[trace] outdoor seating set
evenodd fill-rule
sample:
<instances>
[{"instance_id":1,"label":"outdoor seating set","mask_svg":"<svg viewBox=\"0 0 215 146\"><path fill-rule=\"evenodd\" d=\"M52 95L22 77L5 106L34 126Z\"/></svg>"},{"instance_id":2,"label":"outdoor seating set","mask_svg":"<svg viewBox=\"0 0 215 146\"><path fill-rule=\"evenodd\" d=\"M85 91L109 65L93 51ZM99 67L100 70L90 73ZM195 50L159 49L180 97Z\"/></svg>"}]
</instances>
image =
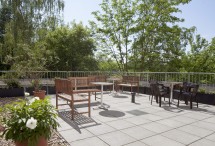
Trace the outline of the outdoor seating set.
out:
<instances>
[{"instance_id":1,"label":"outdoor seating set","mask_svg":"<svg viewBox=\"0 0 215 146\"><path fill-rule=\"evenodd\" d=\"M159 103L160 108L161 106L161 98L164 97L164 101L166 97L167 98L169 99L169 107L171 103L171 101L175 96L178 101L177 105L179 108L179 104L180 100L184 100L186 105L188 105L188 100L190 103L190 108L191 110L193 106L193 102L194 100L197 104L197 108L198 106L198 101L197 94L199 86L198 84L189 83L187 82L183 82L183 84L179 83L174 85L173 89L172 90L173 93L170 92L170 87L168 87L163 84L161 84L156 81L151 81L150 84L150 89L151 93L149 97L149 101L151 96L151 105L152 103L153 97L155 98L157 103ZM171 93L174 96L174 97L171 97Z\"/></svg>"},{"instance_id":2,"label":"outdoor seating set","mask_svg":"<svg viewBox=\"0 0 215 146\"><path fill-rule=\"evenodd\" d=\"M95 94L95 101L97 97L95 93L100 92L101 94L101 104L98 108L107 108L103 104L103 86L111 86L114 92L114 85L116 89L122 87L122 91L124 86L125 87L130 87L132 93L133 92L133 88L137 86L137 90L139 93L139 78L135 76L123 76L121 82L118 81L116 84L108 82L107 81L107 77L105 76L89 76L87 77L70 77L66 79L58 78L60 79L55 79L56 97L56 106L57 110L59 105L65 105L69 104L72 114L72 120L74 120L74 116L75 114L88 113L89 118L91 116L90 103L91 99L90 98L92 94ZM75 103L77 102L87 102L88 110L89 111L79 113L75 112L74 102ZM65 104L59 104L58 99L59 98L66 100L68 102ZM97 86L101 86L100 88Z\"/></svg>"}]
</instances>

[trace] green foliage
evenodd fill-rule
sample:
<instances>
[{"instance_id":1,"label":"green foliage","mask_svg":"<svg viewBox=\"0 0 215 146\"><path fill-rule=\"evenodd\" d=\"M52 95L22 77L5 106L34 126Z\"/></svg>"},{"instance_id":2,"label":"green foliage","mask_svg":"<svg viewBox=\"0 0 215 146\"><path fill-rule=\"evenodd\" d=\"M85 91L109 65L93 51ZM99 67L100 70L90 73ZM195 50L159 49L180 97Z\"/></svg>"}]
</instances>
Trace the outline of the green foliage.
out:
<instances>
[{"instance_id":1,"label":"green foliage","mask_svg":"<svg viewBox=\"0 0 215 146\"><path fill-rule=\"evenodd\" d=\"M206 90L202 88L199 88L199 92L203 94L206 93Z\"/></svg>"},{"instance_id":2,"label":"green foliage","mask_svg":"<svg viewBox=\"0 0 215 146\"><path fill-rule=\"evenodd\" d=\"M17 77L23 77L27 78L36 79L40 78L42 75L40 71L45 71L47 66L48 66L52 63L55 56L50 54L52 54L53 53L49 50L47 50L42 42L37 42L33 48L32 47L31 49L29 45L18 45L19 49L19 52L17 52L17 56L13 57L8 55L6 59L7 64L11 64L11 70L15 71L17 75ZM33 72L36 71L38 72Z\"/></svg>"},{"instance_id":3,"label":"green foliage","mask_svg":"<svg viewBox=\"0 0 215 146\"><path fill-rule=\"evenodd\" d=\"M33 79L31 82L32 86L34 87L34 91L38 91L37 92L42 88L42 84L41 84L39 79Z\"/></svg>"},{"instance_id":4,"label":"green foliage","mask_svg":"<svg viewBox=\"0 0 215 146\"><path fill-rule=\"evenodd\" d=\"M135 28L136 40L133 45L131 60L132 61L131 65L135 67L135 70L146 71L144 70L155 71L179 71L180 66L181 62L181 57L183 54L183 52L186 47L190 30L185 28L182 28L177 25L178 22L183 22L183 19L177 18L174 14L180 12L177 5L187 3L191 0L180 1L182 0L176 1L161 0L148 1L142 0L138 0L137 13L138 13L137 20L137 25Z\"/></svg>"},{"instance_id":5,"label":"green foliage","mask_svg":"<svg viewBox=\"0 0 215 146\"><path fill-rule=\"evenodd\" d=\"M97 20L96 24L95 22L90 22L93 33L95 38L98 42L98 45L101 50L105 54L107 54L114 58L118 66L119 70L123 71L127 71L128 67L127 66L130 49L129 46L131 43L132 32L133 26L134 28L135 6L136 2L129 0L122 0L118 1L114 0L103 0L101 4L102 12L97 11L92 13L96 19Z\"/></svg>"},{"instance_id":6,"label":"green foliage","mask_svg":"<svg viewBox=\"0 0 215 146\"><path fill-rule=\"evenodd\" d=\"M132 70L137 71L178 71L181 66L181 57L185 54L184 51L187 45L189 36L192 32L192 28L190 29L182 28L177 25L178 22L183 22L183 20L175 16L175 13L182 12L178 9L178 5L190 2L190 0L179 0L175 1L163 0L155 0L151 1L141 0L122 0L118 1L114 0L104 0L101 4L102 11L92 12L98 22L90 22L95 37L98 42L98 45L104 53L114 58L118 66L119 70L124 71Z\"/></svg>"},{"instance_id":7,"label":"green foliage","mask_svg":"<svg viewBox=\"0 0 215 146\"><path fill-rule=\"evenodd\" d=\"M4 82L7 84L7 88L20 88L21 86L20 82L18 80L14 79L8 79Z\"/></svg>"},{"instance_id":8,"label":"green foliage","mask_svg":"<svg viewBox=\"0 0 215 146\"><path fill-rule=\"evenodd\" d=\"M85 27L80 23L81 24L72 23L71 28L67 26L60 27L55 30L48 33L46 39L45 38L46 49L51 51L55 54L52 54L57 58L55 58L53 63L49 65L49 69L54 70L68 70L77 71L84 70L93 70L97 69L97 64L94 58L93 57L93 51L95 51L95 47L93 39L91 38L90 31L87 27Z\"/></svg>"},{"instance_id":9,"label":"green foliage","mask_svg":"<svg viewBox=\"0 0 215 146\"><path fill-rule=\"evenodd\" d=\"M3 119L2 124L5 124L6 129L3 134L7 140L11 139L15 141L19 141L21 142L27 140L28 140L28 145L31 146L35 146L40 136L43 136L48 139L51 137L52 130L56 130L59 125L57 121L57 113L55 108L51 105L50 100L47 96L44 100L40 100L33 98L29 101L23 100L7 105L3 108L1 115L3 115ZM31 118L35 119L36 121L37 122L33 121L36 126L37 127L31 127L30 129L28 123Z\"/></svg>"},{"instance_id":10,"label":"green foliage","mask_svg":"<svg viewBox=\"0 0 215 146\"><path fill-rule=\"evenodd\" d=\"M0 0L1 9L0 14L1 20L4 20L0 25L1 30L4 35L1 39L3 40L1 48L2 56L1 61L4 62L6 56L16 57L19 55L20 49L19 51L20 46L26 45L30 48L34 48L35 42L38 40L43 39L46 33L40 33L49 31L47 30L52 30L61 23L61 12L64 7L64 1L60 0L39 0L34 1L18 0ZM9 15L6 19L4 18Z\"/></svg>"}]
</instances>

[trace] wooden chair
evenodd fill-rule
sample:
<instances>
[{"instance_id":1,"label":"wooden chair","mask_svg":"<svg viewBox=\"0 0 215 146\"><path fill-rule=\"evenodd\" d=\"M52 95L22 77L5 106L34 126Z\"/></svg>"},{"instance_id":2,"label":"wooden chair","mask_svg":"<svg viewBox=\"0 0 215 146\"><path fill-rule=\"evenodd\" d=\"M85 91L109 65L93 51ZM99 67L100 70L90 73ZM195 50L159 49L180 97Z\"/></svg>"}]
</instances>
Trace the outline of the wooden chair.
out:
<instances>
[{"instance_id":1,"label":"wooden chair","mask_svg":"<svg viewBox=\"0 0 215 146\"><path fill-rule=\"evenodd\" d=\"M69 102L69 105L71 109L72 116L72 120L74 120L74 115L78 113L76 111L75 113L75 108L74 106L76 102L87 102L88 107L88 111L86 112L79 112L79 114L89 113L88 114L89 118L91 116L91 112L90 103L91 92L100 92L100 90L96 89L87 89L73 90L72 81L67 79L55 79L56 95L56 107L58 110L58 106L61 105L68 105L66 104L59 104L58 102L58 98L61 98ZM79 93L87 93L88 95L87 97L83 96L76 95Z\"/></svg>"}]
</instances>

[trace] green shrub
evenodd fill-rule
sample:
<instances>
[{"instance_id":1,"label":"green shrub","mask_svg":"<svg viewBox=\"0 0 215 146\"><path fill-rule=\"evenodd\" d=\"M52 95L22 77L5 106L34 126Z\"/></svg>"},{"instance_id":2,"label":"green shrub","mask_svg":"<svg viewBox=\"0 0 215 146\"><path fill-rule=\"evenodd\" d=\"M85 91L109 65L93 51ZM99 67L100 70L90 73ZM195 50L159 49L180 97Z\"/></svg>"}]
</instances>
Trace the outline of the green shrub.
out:
<instances>
[{"instance_id":1,"label":"green shrub","mask_svg":"<svg viewBox=\"0 0 215 146\"><path fill-rule=\"evenodd\" d=\"M199 91L201 93L206 93L206 90L202 88L200 88Z\"/></svg>"},{"instance_id":2,"label":"green shrub","mask_svg":"<svg viewBox=\"0 0 215 146\"><path fill-rule=\"evenodd\" d=\"M20 88L21 86L18 80L13 79L9 79L4 82L7 84L7 88Z\"/></svg>"}]
</instances>

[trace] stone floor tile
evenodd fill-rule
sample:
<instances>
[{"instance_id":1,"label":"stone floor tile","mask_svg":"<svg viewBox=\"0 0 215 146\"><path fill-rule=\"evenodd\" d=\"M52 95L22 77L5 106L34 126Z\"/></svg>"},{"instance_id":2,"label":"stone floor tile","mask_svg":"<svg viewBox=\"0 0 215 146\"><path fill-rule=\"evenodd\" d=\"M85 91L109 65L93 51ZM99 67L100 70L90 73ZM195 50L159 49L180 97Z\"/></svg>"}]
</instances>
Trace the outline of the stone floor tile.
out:
<instances>
[{"instance_id":1,"label":"stone floor tile","mask_svg":"<svg viewBox=\"0 0 215 146\"><path fill-rule=\"evenodd\" d=\"M198 121L199 120L191 118L181 115L174 117L170 118L170 119L181 122L188 124Z\"/></svg>"},{"instance_id":2,"label":"stone floor tile","mask_svg":"<svg viewBox=\"0 0 215 146\"><path fill-rule=\"evenodd\" d=\"M74 129L71 130L67 130L59 132L64 138L68 143L69 141L69 143L74 141L83 139L95 136L86 130L85 129L81 129L80 131L78 131Z\"/></svg>"},{"instance_id":3,"label":"stone floor tile","mask_svg":"<svg viewBox=\"0 0 215 146\"><path fill-rule=\"evenodd\" d=\"M211 130L215 131L215 124L207 122L201 121L197 122L196 122L192 124L192 125L196 126L210 130Z\"/></svg>"},{"instance_id":4,"label":"stone floor tile","mask_svg":"<svg viewBox=\"0 0 215 146\"><path fill-rule=\"evenodd\" d=\"M107 125L108 124L102 123L101 124L96 126L92 126L85 129L87 130L94 134L95 135L99 135L107 133L114 131L116 131L116 129L112 127Z\"/></svg>"},{"instance_id":5,"label":"stone floor tile","mask_svg":"<svg viewBox=\"0 0 215 146\"><path fill-rule=\"evenodd\" d=\"M117 121L107 122L106 124L116 129L118 129L118 130L127 128L135 126L135 125L131 123L124 120L115 120Z\"/></svg>"},{"instance_id":6,"label":"stone floor tile","mask_svg":"<svg viewBox=\"0 0 215 146\"><path fill-rule=\"evenodd\" d=\"M123 146L147 146L147 145L139 141L135 141L137 142L133 142L125 145Z\"/></svg>"},{"instance_id":7,"label":"stone floor tile","mask_svg":"<svg viewBox=\"0 0 215 146\"><path fill-rule=\"evenodd\" d=\"M186 146L182 144L173 140L167 138L161 135L155 135L157 136L153 136L142 140L140 141L150 146Z\"/></svg>"},{"instance_id":8,"label":"stone floor tile","mask_svg":"<svg viewBox=\"0 0 215 146\"><path fill-rule=\"evenodd\" d=\"M147 119L142 116L136 116L134 117L128 118L124 119L124 120L134 124L137 125L148 123L152 122L152 121Z\"/></svg>"},{"instance_id":9,"label":"stone floor tile","mask_svg":"<svg viewBox=\"0 0 215 146\"><path fill-rule=\"evenodd\" d=\"M213 117L209 118L202 121L207 122L214 123L215 125L215 117Z\"/></svg>"},{"instance_id":10,"label":"stone floor tile","mask_svg":"<svg viewBox=\"0 0 215 146\"><path fill-rule=\"evenodd\" d=\"M185 125L187 126L180 127L177 129L191 134L201 137L204 137L213 133L214 132L210 130L206 130L206 129L191 125Z\"/></svg>"},{"instance_id":11,"label":"stone floor tile","mask_svg":"<svg viewBox=\"0 0 215 146\"><path fill-rule=\"evenodd\" d=\"M149 120L154 121L160 120L164 118L156 115L150 114L145 114L147 115L143 115L142 117Z\"/></svg>"},{"instance_id":12,"label":"stone floor tile","mask_svg":"<svg viewBox=\"0 0 215 146\"><path fill-rule=\"evenodd\" d=\"M148 123L140 125L142 127L151 131L158 133L160 133L173 129L173 128L159 123L155 122L150 122L152 123Z\"/></svg>"},{"instance_id":13,"label":"stone floor tile","mask_svg":"<svg viewBox=\"0 0 215 146\"><path fill-rule=\"evenodd\" d=\"M149 137L156 134L156 133L146 129L142 128L138 126L134 127L133 127L121 130L122 132L138 140L148 137Z\"/></svg>"},{"instance_id":14,"label":"stone floor tile","mask_svg":"<svg viewBox=\"0 0 215 146\"><path fill-rule=\"evenodd\" d=\"M211 117L212 115L202 113L198 112L195 112L193 111L189 113L182 115L184 116L195 119L200 120L201 120Z\"/></svg>"},{"instance_id":15,"label":"stone floor tile","mask_svg":"<svg viewBox=\"0 0 215 146\"><path fill-rule=\"evenodd\" d=\"M168 131L161 134L161 135L166 137L168 138L184 144L187 145L201 138L196 136L195 136L191 134L178 130L174 129L175 130Z\"/></svg>"},{"instance_id":16,"label":"stone floor tile","mask_svg":"<svg viewBox=\"0 0 215 146\"><path fill-rule=\"evenodd\" d=\"M180 122L170 119L166 119L157 121L156 122L170 127L176 128L179 127L186 125L185 123Z\"/></svg>"},{"instance_id":17,"label":"stone floor tile","mask_svg":"<svg viewBox=\"0 0 215 146\"><path fill-rule=\"evenodd\" d=\"M205 138L207 139L215 142L215 133L214 133L210 135L206 137Z\"/></svg>"},{"instance_id":18,"label":"stone floor tile","mask_svg":"<svg viewBox=\"0 0 215 146\"><path fill-rule=\"evenodd\" d=\"M161 116L161 117L166 118L175 117L176 115L170 112L165 111L161 111L159 112L153 113L154 115Z\"/></svg>"},{"instance_id":19,"label":"stone floor tile","mask_svg":"<svg viewBox=\"0 0 215 146\"><path fill-rule=\"evenodd\" d=\"M189 145L190 146L215 146L215 142L213 141L211 141L206 139L202 139L200 140L195 142Z\"/></svg>"},{"instance_id":20,"label":"stone floor tile","mask_svg":"<svg viewBox=\"0 0 215 146\"><path fill-rule=\"evenodd\" d=\"M81 140L75 141L70 143L71 146L108 146L108 144L107 144L98 138L96 137L91 137L93 138L88 138Z\"/></svg>"},{"instance_id":21,"label":"stone floor tile","mask_svg":"<svg viewBox=\"0 0 215 146\"><path fill-rule=\"evenodd\" d=\"M98 136L99 138L111 146L119 146L124 145L129 143L137 141L135 139L127 135L122 132L118 131L114 132L113 132Z\"/></svg>"},{"instance_id":22,"label":"stone floor tile","mask_svg":"<svg viewBox=\"0 0 215 146\"><path fill-rule=\"evenodd\" d=\"M56 129L60 132L61 131L67 130L71 129L69 130L73 129L73 127L64 121L61 121L60 123L59 121L60 127L59 127Z\"/></svg>"}]
</instances>

